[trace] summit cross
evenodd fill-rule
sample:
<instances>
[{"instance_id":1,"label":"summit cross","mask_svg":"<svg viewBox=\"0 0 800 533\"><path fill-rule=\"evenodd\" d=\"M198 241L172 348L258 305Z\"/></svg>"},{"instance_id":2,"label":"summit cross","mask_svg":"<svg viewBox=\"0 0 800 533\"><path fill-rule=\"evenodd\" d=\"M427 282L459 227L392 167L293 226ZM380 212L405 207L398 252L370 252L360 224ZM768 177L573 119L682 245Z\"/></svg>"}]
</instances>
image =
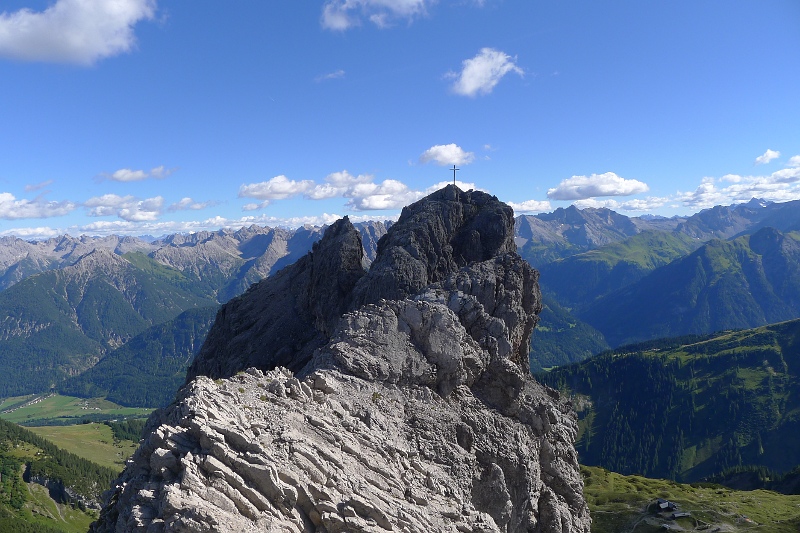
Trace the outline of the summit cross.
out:
<instances>
[{"instance_id":1,"label":"summit cross","mask_svg":"<svg viewBox=\"0 0 800 533\"><path fill-rule=\"evenodd\" d=\"M456 171L461 170L455 166L457 165L454 164L452 169L453 173L453 183L455 187L456 185Z\"/></svg>"}]
</instances>

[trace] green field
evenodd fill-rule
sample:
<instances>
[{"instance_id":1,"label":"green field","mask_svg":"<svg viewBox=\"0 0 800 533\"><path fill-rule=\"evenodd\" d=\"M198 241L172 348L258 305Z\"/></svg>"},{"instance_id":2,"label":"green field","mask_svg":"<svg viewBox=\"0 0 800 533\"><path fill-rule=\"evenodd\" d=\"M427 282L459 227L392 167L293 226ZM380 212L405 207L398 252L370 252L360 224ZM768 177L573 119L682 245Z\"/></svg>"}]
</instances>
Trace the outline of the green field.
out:
<instances>
[{"instance_id":1,"label":"green field","mask_svg":"<svg viewBox=\"0 0 800 533\"><path fill-rule=\"evenodd\" d=\"M86 418L95 419L100 418L105 419L129 417L147 417L153 411L149 409L123 407L103 399L85 399L54 394L55 395L40 395L41 400L31 405L17 408L11 412L5 413L0 413L0 417L11 422L27 426L38 426L51 425L55 423L77 423ZM23 397L7 398L0 406L0 411L27 399L37 398L33 397Z\"/></svg>"},{"instance_id":2,"label":"green field","mask_svg":"<svg viewBox=\"0 0 800 533\"><path fill-rule=\"evenodd\" d=\"M110 427L104 424L91 423L66 426L51 426L33 427L27 428L54 443L60 448L91 461L102 466L122 470L125 460L132 455L139 444L128 440L115 441Z\"/></svg>"},{"instance_id":3,"label":"green field","mask_svg":"<svg viewBox=\"0 0 800 533\"><path fill-rule=\"evenodd\" d=\"M645 478L638 476L624 476L595 467L581 467L585 485L584 493L590 508L593 533L608 533L629 532L644 533L668 530L677 530L676 525L685 530L726 531L724 532L753 531L776 533L796 533L800 528L800 495L784 495L769 491L736 491L715 485L681 484L670 481ZM690 513L691 517L669 520L666 515L659 516L648 509L657 498L662 498L679 504L679 511Z\"/></svg>"}]
</instances>

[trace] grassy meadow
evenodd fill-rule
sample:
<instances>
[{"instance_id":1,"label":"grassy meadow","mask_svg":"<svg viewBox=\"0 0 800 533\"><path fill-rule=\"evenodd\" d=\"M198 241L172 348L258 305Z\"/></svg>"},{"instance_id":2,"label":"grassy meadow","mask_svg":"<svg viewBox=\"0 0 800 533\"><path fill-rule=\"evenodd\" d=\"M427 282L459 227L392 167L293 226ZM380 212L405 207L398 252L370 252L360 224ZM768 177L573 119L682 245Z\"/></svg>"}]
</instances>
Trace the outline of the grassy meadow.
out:
<instances>
[{"instance_id":1,"label":"grassy meadow","mask_svg":"<svg viewBox=\"0 0 800 533\"><path fill-rule=\"evenodd\" d=\"M596 467L581 467L585 485L584 491L592 517L592 533L617 533L628 532L645 533L669 530L696 530L734 532L745 531L779 533L795 533L800 530L800 495L785 495L765 490L747 491L736 491L721 486L706 484L682 484L666 480L652 479L634 475L624 476ZM651 505L658 497L679 504L678 512L688 512L691 516L669 520L670 513L658 514L653 512Z\"/></svg>"}]
</instances>

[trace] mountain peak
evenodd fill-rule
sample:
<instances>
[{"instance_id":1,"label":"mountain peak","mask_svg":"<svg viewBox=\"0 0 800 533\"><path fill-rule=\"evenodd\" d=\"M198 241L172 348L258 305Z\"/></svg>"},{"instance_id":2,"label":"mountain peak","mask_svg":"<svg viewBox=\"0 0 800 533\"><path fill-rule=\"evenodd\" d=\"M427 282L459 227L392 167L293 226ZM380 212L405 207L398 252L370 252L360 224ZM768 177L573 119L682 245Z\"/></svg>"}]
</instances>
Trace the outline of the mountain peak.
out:
<instances>
[{"instance_id":1,"label":"mountain peak","mask_svg":"<svg viewBox=\"0 0 800 533\"><path fill-rule=\"evenodd\" d=\"M380 241L376 259L365 273L359 234L346 217L331 225L310 253L223 306L176 402L150 419L150 431L118 481L93 531L137 530L300 531L371 531L378 530L439 531L568 531L588 533L590 523L573 442L578 428L570 405L532 379L526 368L530 335L542 305L535 271L515 253L512 209L488 194L448 186L409 206Z\"/></svg>"}]
</instances>

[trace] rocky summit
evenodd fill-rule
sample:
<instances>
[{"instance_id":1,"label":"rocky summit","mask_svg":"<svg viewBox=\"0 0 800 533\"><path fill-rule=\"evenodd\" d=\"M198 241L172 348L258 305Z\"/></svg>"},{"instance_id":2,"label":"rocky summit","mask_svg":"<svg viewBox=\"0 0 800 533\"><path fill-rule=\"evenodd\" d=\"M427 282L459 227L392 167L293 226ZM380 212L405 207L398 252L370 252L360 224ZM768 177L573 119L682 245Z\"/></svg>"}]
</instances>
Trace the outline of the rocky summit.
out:
<instances>
[{"instance_id":1,"label":"rocky summit","mask_svg":"<svg viewBox=\"0 0 800 533\"><path fill-rule=\"evenodd\" d=\"M93 532L314 532L589 532L590 520L574 444L578 424L570 404L532 378L527 370L527 351L541 305L537 273L515 253L512 209L488 194L449 186L405 208L400 218L378 244L376 258L367 271L358 233L346 217L331 226L309 254L224 306L174 403L150 417L141 445L106 497L100 519L92 525Z\"/></svg>"}]
</instances>

